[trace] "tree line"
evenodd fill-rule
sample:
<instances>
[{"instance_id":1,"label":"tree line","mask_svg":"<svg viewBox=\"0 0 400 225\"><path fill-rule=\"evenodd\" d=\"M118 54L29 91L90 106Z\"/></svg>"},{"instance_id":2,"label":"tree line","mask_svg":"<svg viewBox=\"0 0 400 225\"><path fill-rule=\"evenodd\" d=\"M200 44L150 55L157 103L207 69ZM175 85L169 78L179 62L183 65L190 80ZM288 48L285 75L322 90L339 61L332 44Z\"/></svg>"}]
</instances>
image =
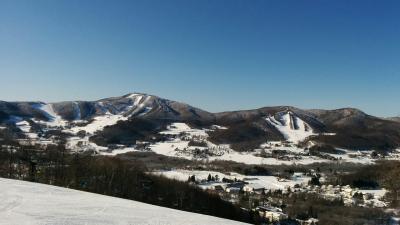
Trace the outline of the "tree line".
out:
<instances>
[{"instance_id":1,"label":"tree line","mask_svg":"<svg viewBox=\"0 0 400 225\"><path fill-rule=\"evenodd\" d=\"M220 217L250 223L254 223L256 215L244 210L237 206L221 199L218 195L214 195L203 191L193 185L187 183L169 179L163 177L150 174L143 163L130 161L115 157L95 156L88 154L76 154L68 152L62 144L55 146L50 146L43 148L36 146L21 146L14 144L14 146L7 145L3 145L0 150L0 176L7 178L18 179L54 185L133 200L166 207Z\"/></svg>"}]
</instances>

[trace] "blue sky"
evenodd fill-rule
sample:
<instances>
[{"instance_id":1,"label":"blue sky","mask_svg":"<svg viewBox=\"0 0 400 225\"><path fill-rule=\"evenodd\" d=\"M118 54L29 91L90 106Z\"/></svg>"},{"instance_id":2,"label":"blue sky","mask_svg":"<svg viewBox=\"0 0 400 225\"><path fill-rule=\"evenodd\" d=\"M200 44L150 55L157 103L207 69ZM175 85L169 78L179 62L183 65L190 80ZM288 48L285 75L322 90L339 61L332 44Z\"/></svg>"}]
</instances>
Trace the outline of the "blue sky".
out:
<instances>
[{"instance_id":1,"label":"blue sky","mask_svg":"<svg viewBox=\"0 0 400 225\"><path fill-rule=\"evenodd\" d=\"M46 101L75 100L93 100L105 97L122 95L131 92L143 92L188 103L212 112L252 108L275 105L291 105L303 108L324 108L357 107L373 115L384 116L400 115L400 1L338 0L333 1L285 0L241 0L193 0L93 1L85 0L47 1L0 0L0 100L39 100Z\"/></svg>"}]
</instances>

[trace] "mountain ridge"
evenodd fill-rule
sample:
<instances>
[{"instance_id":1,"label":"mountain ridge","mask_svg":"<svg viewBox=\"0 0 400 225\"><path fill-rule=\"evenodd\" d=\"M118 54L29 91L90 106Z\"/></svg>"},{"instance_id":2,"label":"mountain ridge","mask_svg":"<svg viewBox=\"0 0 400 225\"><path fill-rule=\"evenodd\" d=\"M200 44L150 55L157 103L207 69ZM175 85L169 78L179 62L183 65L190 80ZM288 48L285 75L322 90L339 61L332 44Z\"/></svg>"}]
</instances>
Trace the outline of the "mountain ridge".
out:
<instances>
[{"instance_id":1,"label":"mountain ridge","mask_svg":"<svg viewBox=\"0 0 400 225\"><path fill-rule=\"evenodd\" d=\"M134 125L139 120L146 120L145 125L154 127L149 132L155 132L169 122L186 122L192 126L204 128L214 124L228 127L211 134L209 139L221 144L229 144L238 145L237 149L253 149L266 140L286 140L291 138L300 144L304 139L345 148L364 149L374 148L385 149L392 149L400 146L400 123L395 121L372 116L356 108L343 108L331 110L321 109L302 109L290 106L274 106L262 107L257 109L229 111L214 113L184 103L158 97L158 96L141 93L129 93L125 95L100 99L93 101L66 101L51 103L46 103L41 101L17 102L0 101L0 126L10 126L16 129L29 131L35 128L44 133L49 129L60 127L66 129L79 123L89 125L94 122L105 121L100 127L90 128L91 132L101 134L106 127L114 127L116 133L125 134L126 129L132 125L131 120L135 119ZM323 136L317 134L334 133L337 135ZM138 130L132 130L131 133L142 133ZM295 138L287 135L294 135L299 137ZM150 133L146 132L141 137Z\"/></svg>"}]
</instances>

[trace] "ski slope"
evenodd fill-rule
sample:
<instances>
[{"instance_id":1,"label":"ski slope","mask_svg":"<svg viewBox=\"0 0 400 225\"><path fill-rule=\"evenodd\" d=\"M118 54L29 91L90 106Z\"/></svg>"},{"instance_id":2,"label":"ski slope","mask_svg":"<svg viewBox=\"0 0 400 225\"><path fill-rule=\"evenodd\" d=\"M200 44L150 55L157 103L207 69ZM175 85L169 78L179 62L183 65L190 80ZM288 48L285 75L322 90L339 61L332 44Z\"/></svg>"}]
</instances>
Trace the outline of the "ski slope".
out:
<instances>
[{"instance_id":1,"label":"ski slope","mask_svg":"<svg viewBox=\"0 0 400 225\"><path fill-rule=\"evenodd\" d=\"M243 223L220 218L166 208L129 200L74 190L53 186L22 181L0 178L0 225L23 225L50 224L55 225L94 224L98 225L105 224L160 225L201 225L205 224L212 225L238 225Z\"/></svg>"},{"instance_id":2,"label":"ski slope","mask_svg":"<svg viewBox=\"0 0 400 225\"><path fill-rule=\"evenodd\" d=\"M273 116L267 117L266 120L277 129L278 129L285 138L286 140L294 143L298 143L303 140L312 135L314 135L314 133L310 125L309 125L304 121L290 112L286 112L286 113L282 115L281 114L279 119L278 120Z\"/></svg>"},{"instance_id":3,"label":"ski slope","mask_svg":"<svg viewBox=\"0 0 400 225\"><path fill-rule=\"evenodd\" d=\"M41 103L33 106L33 107L42 111L43 111L48 120L49 121L38 121L50 127L62 127L67 125L67 121L63 119L62 118L62 117L55 112L52 104ZM80 111L79 113L79 118L80 116Z\"/></svg>"}]
</instances>

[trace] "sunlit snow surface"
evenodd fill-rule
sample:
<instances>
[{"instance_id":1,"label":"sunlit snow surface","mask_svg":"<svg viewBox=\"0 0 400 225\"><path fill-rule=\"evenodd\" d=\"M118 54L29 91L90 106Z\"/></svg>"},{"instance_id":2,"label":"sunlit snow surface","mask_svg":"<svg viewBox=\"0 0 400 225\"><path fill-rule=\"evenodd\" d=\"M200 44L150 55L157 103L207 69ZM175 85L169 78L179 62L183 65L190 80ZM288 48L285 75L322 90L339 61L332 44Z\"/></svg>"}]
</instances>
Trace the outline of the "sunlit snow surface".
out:
<instances>
[{"instance_id":1,"label":"sunlit snow surface","mask_svg":"<svg viewBox=\"0 0 400 225\"><path fill-rule=\"evenodd\" d=\"M50 127L54 127L65 126L67 123L67 121L65 120L54 111L52 104L48 104L43 103L39 104L36 104L34 107L44 112L48 120L49 121L40 121L40 123L42 123ZM79 114L80 116L80 113Z\"/></svg>"},{"instance_id":2,"label":"sunlit snow surface","mask_svg":"<svg viewBox=\"0 0 400 225\"><path fill-rule=\"evenodd\" d=\"M211 142L205 139L209 136L203 128L203 130L190 128L187 124L183 123L172 123L166 131L161 132L161 134L171 134L175 135L179 134L183 132L188 134L192 137L194 136L203 137L208 146L211 147L218 148L216 147L226 148L224 154L220 156L210 156L206 159L211 161L216 160L225 160L248 164L265 164L270 165L293 164L293 163L300 164L309 164L319 162L326 162L327 160L314 157L305 157L301 159L289 161L281 160L274 158L265 158L256 156L251 152L238 152L231 149L227 146L220 145L216 145ZM192 155L186 155L178 154L177 149L181 149L179 150L190 148L188 145L189 141L181 140L180 138L176 138L176 139L164 142L159 142L154 144L150 146L151 150L158 154L174 157L179 157L189 159L194 159Z\"/></svg>"},{"instance_id":3,"label":"sunlit snow surface","mask_svg":"<svg viewBox=\"0 0 400 225\"><path fill-rule=\"evenodd\" d=\"M295 143L297 143L303 140L312 135L314 135L314 133L311 127L304 121L290 112L287 112L281 116L278 121L274 116L273 116L266 118L267 121L280 131L283 136L284 136L286 140Z\"/></svg>"},{"instance_id":4,"label":"sunlit snow surface","mask_svg":"<svg viewBox=\"0 0 400 225\"><path fill-rule=\"evenodd\" d=\"M0 224L5 225L37 225L48 224L54 225L97 224L95 225L105 224L109 225L116 224L149 225L202 225L245 224L238 222L204 215L186 212L147 204L139 202L79 191L47 185L0 178Z\"/></svg>"},{"instance_id":5,"label":"sunlit snow surface","mask_svg":"<svg viewBox=\"0 0 400 225\"><path fill-rule=\"evenodd\" d=\"M15 116L11 116L11 119L10 117L9 122L15 123L16 127L20 129L28 138L36 138L39 136L35 133L31 132L31 126L29 122L25 120L24 121L21 117Z\"/></svg>"},{"instance_id":6,"label":"sunlit snow surface","mask_svg":"<svg viewBox=\"0 0 400 225\"><path fill-rule=\"evenodd\" d=\"M98 116L93 119L93 121L85 126L79 127L79 126L71 128L72 133L76 133L80 131L84 131L89 134L93 134L97 131L102 130L107 126L110 126L115 124L119 121L127 120L129 118L122 115L115 115L111 114L107 114L102 116Z\"/></svg>"},{"instance_id":7,"label":"sunlit snow surface","mask_svg":"<svg viewBox=\"0 0 400 225\"><path fill-rule=\"evenodd\" d=\"M185 170L179 169L178 170L162 171L157 171L152 173L164 176L168 178L183 181L187 181L189 176L194 175L197 180L202 180L207 179L209 174L213 176L218 175L219 179L222 180L222 178L232 179L232 180L236 178L242 180L246 179L246 182L250 184L254 184L267 189L268 190L286 190L288 187L293 188L297 184L305 184L311 179L301 174L297 177L292 180L280 180L275 176L247 176L240 174L236 173L232 173L226 174L214 171ZM207 184L201 184L200 187L206 189L212 186L217 185L223 185L228 183L221 182L214 182Z\"/></svg>"}]
</instances>

